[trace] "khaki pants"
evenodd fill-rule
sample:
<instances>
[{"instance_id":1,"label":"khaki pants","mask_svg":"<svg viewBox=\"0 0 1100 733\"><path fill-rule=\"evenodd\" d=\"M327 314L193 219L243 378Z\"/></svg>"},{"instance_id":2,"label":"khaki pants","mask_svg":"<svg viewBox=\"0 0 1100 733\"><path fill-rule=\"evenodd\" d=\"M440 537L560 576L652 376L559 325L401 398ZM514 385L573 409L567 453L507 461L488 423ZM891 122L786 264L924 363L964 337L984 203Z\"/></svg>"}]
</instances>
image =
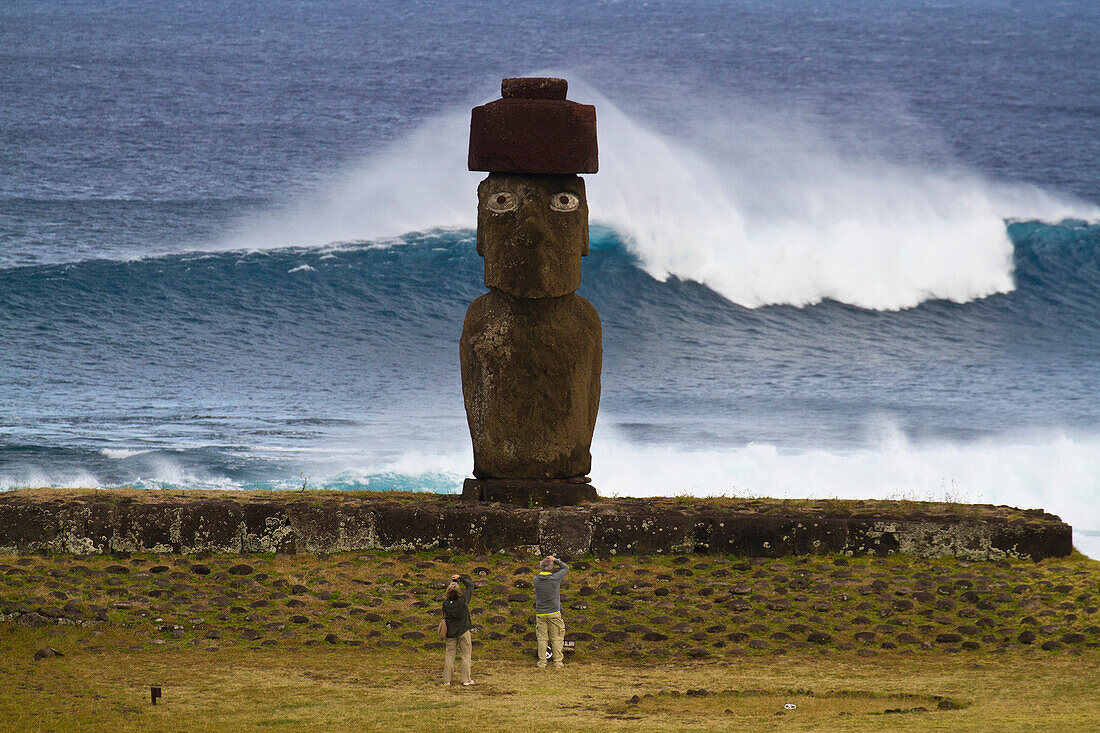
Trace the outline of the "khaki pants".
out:
<instances>
[{"instance_id":1,"label":"khaki pants","mask_svg":"<svg viewBox=\"0 0 1100 733\"><path fill-rule=\"evenodd\" d=\"M445 684L450 684L453 672L455 656L457 647L461 658L461 679L463 683L470 681L471 657L471 632L467 631L457 637L448 638L446 643L445 664L443 674L443 680Z\"/></svg>"},{"instance_id":2,"label":"khaki pants","mask_svg":"<svg viewBox=\"0 0 1100 733\"><path fill-rule=\"evenodd\" d=\"M551 647L554 667L563 667L563 654L562 649L565 631L565 626L560 612L553 613L536 615L537 661L537 666L543 669L546 665L545 652L548 640Z\"/></svg>"}]
</instances>

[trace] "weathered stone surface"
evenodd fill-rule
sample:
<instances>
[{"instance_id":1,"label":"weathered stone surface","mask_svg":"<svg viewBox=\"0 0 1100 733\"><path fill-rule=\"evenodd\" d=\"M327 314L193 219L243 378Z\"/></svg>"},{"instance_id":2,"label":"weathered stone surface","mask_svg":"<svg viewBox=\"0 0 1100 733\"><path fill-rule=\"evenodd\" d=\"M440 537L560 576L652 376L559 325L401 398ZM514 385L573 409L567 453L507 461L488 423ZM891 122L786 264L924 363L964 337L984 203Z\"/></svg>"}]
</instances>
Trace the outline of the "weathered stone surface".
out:
<instances>
[{"instance_id":1,"label":"weathered stone surface","mask_svg":"<svg viewBox=\"0 0 1100 733\"><path fill-rule=\"evenodd\" d=\"M39 661L45 659L53 657L61 657L65 655L63 653L49 646L44 646L35 651L33 657L35 661Z\"/></svg>"},{"instance_id":2,"label":"weathered stone surface","mask_svg":"<svg viewBox=\"0 0 1100 733\"><path fill-rule=\"evenodd\" d=\"M480 506L461 502L441 512L440 526L445 546L469 553L489 553L526 546L539 545L539 514L533 511L513 512L505 509Z\"/></svg>"},{"instance_id":3,"label":"weathered stone surface","mask_svg":"<svg viewBox=\"0 0 1100 733\"><path fill-rule=\"evenodd\" d=\"M673 511L661 511L647 507L643 503L633 508L637 511L616 511L609 509L597 509L592 516L592 537L589 551L593 554L604 556L618 554L643 554L653 552L690 552L695 549L694 530L695 520L685 513Z\"/></svg>"},{"instance_id":4,"label":"weathered stone surface","mask_svg":"<svg viewBox=\"0 0 1100 733\"><path fill-rule=\"evenodd\" d=\"M502 79L501 88L501 98L551 99L566 100L568 85L567 80L560 78L522 77L524 78L508 78Z\"/></svg>"},{"instance_id":5,"label":"weathered stone surface","mask_svg":"<svg viewBox=\"0 0 1100 733\"><path fill-rule=\"evenodd\" d=\"M465 479L462 496L466 499L487 502L501 502L532 507L548 507L567 506L598 501L598 497L595 487L589 483L577 480L523 479Z\"/></svg>"},{"instance_id":6,"label":"weathered stone surface","mask_svg":"<svg viewBox=\"0 0 1100 733\"><path fill-rule=\"evenodd\" d=\"M568 557L585 554L591 546L592 536L591 514L587 511L558 510L538 512L538 543L542 551L551 554ZM580 593L584 594L585 589L582 588Z\"/></svg>"},{"instance_id":7,"label":"weathered stone surface","mask_svg":"<svg viewBox=\"0 0 1100 733\"><path fill-rule=\"evenodd\" d=\"M282 549L274 550L288 553L351 550L378 541L376 530L379 505L348 504L338 513L334 513L326 507L303 501L288 504L283 512L273 512L261 523L257 522L258 527L264 527L270 543Z\"/></svg>"},{"instance_id":8,"label":"weathered stone surface","mask_svg":"<svg viewBox=\"0 0 1100 733\"><path fill-rule=\"evenodd\" d=\"M584 180L578 176L540 176L491 174L478 185L477 253L484 258L484 283L487 288L499 290L518 298L540 299L555 298L575 292L581 284L581 258L589 253L588 210Z\"/></svg>"},{"instance_id":9,"label":"weathered stone surface","mask_svg":"<svg viewBox=\"0 0 1100 733\"><path fill-rule=\"evenodd\" d=\"M795 554L808 554L834 551L829 548L845 545L847 533L846 523L843 519L806 514L801 516L780 515L757 517L720 515L703 517L697 520L697 541L711 553L732 552L731 547L756 546L761 556L774 557Z\"/></svg>"},{"instance_id":10,"label":"weathered stone surface","mask_svg":"<svg viewBox=\"0 0 1100 733\"><path fill-rule=\"evenodd\" d=\"M793 508L777 519L765 510L783 503L751 501L728 505L720 512L705 500L688 503L663 499L618 499L573 507L532 509L522 506L471 503L454 496L354 493L336 495L307 492L165 492L20 490L0 493L0 517L32 517L35 535L27 527L0 521L0 552L18 553L108 554L124 544L136 552L225 553L250 552L249 547L293 547L300 552L448 549L465 553L516 551L566 556L665 553L715 552L760 557L787 541L784 533L817 523L851 523L865 528L866 519L852 515L844 502L818 502L801 515ZM1049 514L975 505L969 510L986 526L958 531L959 522L952 514L911 516L899 513L888 520L880 511L876 523L910 554L926 557L954 555L971 559L1010 557L1039 558L1069 554L1071 528ZM789 545L805 554L825 553L880 554L883 545L867 545L859 534L835 530L819 536L821 545L799 541ZM759 607L745 573L752 565L735 564L734 598L715 596L716 602L736 612ZM936 594L912 595L919 602L948 612L960 605L945 595L963 598L954 583L975 583L965 578L947 580L927 579ZM716 548L711 538L717 515L723 525L740 527ZM180 523L183 516L235 517L237 522ZM198 563L180 567L196 578L212 573L209 565ZM122 582L123 575L103 571L107 586ZM121 497L131 498L125 512L111 513ZM108 588L108 594L127 595L126 587ZM165 542L162 527L174 527ZM110 565L119 572L131 570L125 565ZM999 532L1000 525L1012 525L1012 532ZM152 528L148 539L141 531L146 525ZM662 596L668 589L657 587L653 594ZM891 594L890 607L900 601Z\"/></svg>"},{"instance_id":11,"label":"weathered stone surface","mask_svg":"<svg viewBox=\"0 0 1100 733\"><path fill-rule=\"evenodd\" d=\"M474 452L474 474L476 478L568 478L585 476L591 468L590 445L599 403L602 354L600 321L592 305L575 294L550 299L520 299L495 290L475 300L468 311L460 343L463 392Z\"/></svg>"},{"instance_id":12,"label":"weathered stone surface","mask_svg":"<svg viewBox=\"0 0 1100 733\"><path fill-rule=\"evenodd\" d=\"M977 560L1008 556L1027 557L1066 556L1072 551L1072 534L1068 525L1040 527L1041 523L1025 518L1014 518L1007 522L990 523L983 517L958 518L939 515L910 515L903 524L894 517L884 516L853 515L848 522L848 546L860 554L883 554L899 552L929 556L953 556ZM1026 510L1019 513L1041 518L1044 513L1039 510Z\"/></svg>"},{"instance_id":13,"label":"weathered stone surface","mask_svg":"<svg viewBox=\"0 0 1100 733\"><path fill-rule=\"evenodd\" d=\"M596 116L594 107L566 100L567 84L563 79L502 79L502 99L472 109L468 166L470 170L540 174L596 173L598 169L598 154L596 138Z\"/></svg>"},{"instance_id":14,"label":"weathered stone surface","mask_svg":"<svg viewBox=\"0 0 1100 733\"><path fill-rule=\"evenodd\" d=\"M25 613L19 616L18 623L23 626L32 627L40 627L49 623L50 619L46 616L36 612L31 612L29 613Z\"/></svg>"},{"instance_id":15,"label":"weathered stone surface","mask_svg":"<svg viewBox=\"0 0 1100 733\"><path fill-rule=\"evenodd\" d=\"M566 101L567 82L559 78L504 79L501 100L472 110L469 168L491 172L478 188L477 252L485 258L485 284L491 291L473 302L468 310L460 342L463 394L473 446L475 479L571 479L585 477L591 468L590 444L599 402L602 353L600 320L591 305L574 293L581 283L581 258L588 253L588 211L584 182L576 173L596 171L595 108ZM542 507L595 500L592 488L474 483L464 487L464 495L484 501L502 500Z\"/></svg>"}]
</instances>

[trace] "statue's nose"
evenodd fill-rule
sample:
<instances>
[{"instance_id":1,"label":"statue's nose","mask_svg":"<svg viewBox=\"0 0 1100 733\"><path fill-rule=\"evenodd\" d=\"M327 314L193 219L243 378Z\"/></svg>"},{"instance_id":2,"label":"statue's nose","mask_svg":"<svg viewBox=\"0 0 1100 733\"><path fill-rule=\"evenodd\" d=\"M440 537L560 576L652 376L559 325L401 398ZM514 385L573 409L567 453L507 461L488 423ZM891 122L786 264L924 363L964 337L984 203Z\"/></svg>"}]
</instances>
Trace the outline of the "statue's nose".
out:
<instances>
[{"instance_id":1,"label":"statue's nose","mask_svg":"<svg viewBox=\"0 0 1100 733\"><path fill-rule=\"evenodd\" d=\"M551 236L549 228L543 218L535 213L524 217L516 234L517 243L524 247L537 248L547 243Z\"/></svg>"}]
</instances>

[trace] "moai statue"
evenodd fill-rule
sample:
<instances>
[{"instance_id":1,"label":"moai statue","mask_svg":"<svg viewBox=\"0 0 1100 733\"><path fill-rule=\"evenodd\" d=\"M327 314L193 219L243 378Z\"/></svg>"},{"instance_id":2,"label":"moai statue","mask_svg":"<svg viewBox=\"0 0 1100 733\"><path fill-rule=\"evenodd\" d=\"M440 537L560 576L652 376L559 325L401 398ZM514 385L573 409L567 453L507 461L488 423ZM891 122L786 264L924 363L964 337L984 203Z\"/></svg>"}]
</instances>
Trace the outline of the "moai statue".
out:
<instances>
[{"instance_id":1,"label":"moai statue","mask_svg":"<svg viewBox=\"0 0 1100 733\"><path fill-rule=\"evenodd\" d=\"M587 476L591 467L590 446L599 403L602 352L600 320L593 306L575 293L581 282L581 258L589 253L588 210L583 179L576 174L597 172L595 107L566 100L567 82L563 79L523 78L502 80L502 99L472 109L469 170L490 172L478 187L477 253L484 258L486 293L468 308L460 343L463 394L473 445L475 478L465 480L464 497L529 505L561 505L598 500Z\"/></svg>"}]
</instances>

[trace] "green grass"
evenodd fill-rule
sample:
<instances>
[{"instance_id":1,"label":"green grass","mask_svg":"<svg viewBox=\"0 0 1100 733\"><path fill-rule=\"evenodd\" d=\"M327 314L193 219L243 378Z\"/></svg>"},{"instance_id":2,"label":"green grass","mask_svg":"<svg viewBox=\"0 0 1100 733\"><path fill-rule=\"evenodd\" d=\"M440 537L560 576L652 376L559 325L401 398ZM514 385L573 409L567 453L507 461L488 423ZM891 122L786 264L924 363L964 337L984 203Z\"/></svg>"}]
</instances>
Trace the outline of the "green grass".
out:
<instances>
[{"instance_id":1,"label":"green grass","mask_svg":"<svg viewBox=\"0 0 1100 733\"><path fill-rule=\"evenodd\" d=\"M471 556L372 552L316 556L0 556L0 654L5 658L0 730L144 730L317 729L436 730L442 723L457 730L650 730L736 728L755 730L1096 730L1100 654L1100 564L1080 555L1043 561L970 562L942 559L815 556L773 559L714 556L579 558L563 586L564 615L579 652L563 676L537 675L533 669L532 558L501 555ZM474 575L475 687L444 690L438 686L442 653L433 634L444 585L455 571ZM66 656L33 662L33 652L48 644ZM162 705L149 705L148 685L164 685ZM825 632L829 639L809 644L809 632ZM963 706L958 710L939 710L943 698ZM798 706L777 717L785 700ZM244 563L252 572L229 572Z\"/></svg>"},{"instance_id":2,"label":"green grass","mask_svg":"<svg viewBox=\"0 0 1100 733\"><path fill-rule=\"evenodd\" d=\"M0 715L3 731L80 730L154 731L165 730L235 731L259 728L282 730L454 731L731 730L864 731L1088 731L1100 728L1100 657L1097 653L1037 655L1017 651L980 657L936 654L907 657L894 653L863 659L848 655L795 652L777 656L648 663L625 660L577 658L562 671L536 670L528 659L474 654L474 686L443 688L438 682L443 655L422 650L375 651L329 646L283 649L165 647L95 653L75 649L65 657L31 662L31 652L43 642L64 646L72 643L75 628L53 637L41 630L7 629L0 638L7 661ZM162 684L163 696L156 707L150 704L148 685Z\"/></svg>"}]
</instances>

